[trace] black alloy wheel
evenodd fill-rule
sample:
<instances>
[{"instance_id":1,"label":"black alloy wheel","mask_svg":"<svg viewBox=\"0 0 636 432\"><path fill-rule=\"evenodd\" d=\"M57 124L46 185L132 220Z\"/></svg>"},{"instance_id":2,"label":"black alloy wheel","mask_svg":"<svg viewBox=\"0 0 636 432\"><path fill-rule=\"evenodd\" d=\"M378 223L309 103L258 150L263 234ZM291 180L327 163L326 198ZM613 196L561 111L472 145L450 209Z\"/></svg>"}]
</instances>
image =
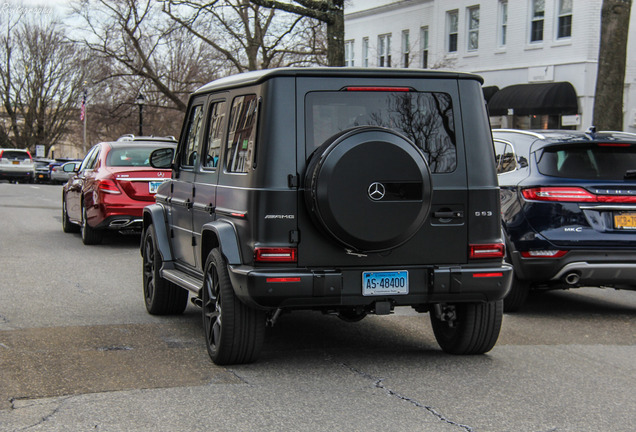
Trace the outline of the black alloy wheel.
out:
<instances>
[{"instance_id":1,"label":"black alloy wheel","mask_svg":"<svg viewBox=\"0 0 636 432\"><path fill-rule=\"evenodd\" d=\"M253 309L242 303L235 295L229 277L226 261L218 249L213 249L210 253L206 262L204 283L202 293L202 315L208 353L213 362L218 365L240 364L253 362L258 358L263 344L265 325L265 315L264 311Z\"/></svg>"},{"instance_id":2,"label":"black alloy wheel","mask_svg":"<svg viewBox=\"0 0 636 432\"><path fill-rule=\"evenodd\" d=\"M146 309L150 314L157 315L182 314L187 307L188 291L180 287L161 277L160 270L162 263L161 254L157 248L155 227L151 224L146 231L143 238L142 261L143 259L143 289Z\"/></svg>"}]
</instances>

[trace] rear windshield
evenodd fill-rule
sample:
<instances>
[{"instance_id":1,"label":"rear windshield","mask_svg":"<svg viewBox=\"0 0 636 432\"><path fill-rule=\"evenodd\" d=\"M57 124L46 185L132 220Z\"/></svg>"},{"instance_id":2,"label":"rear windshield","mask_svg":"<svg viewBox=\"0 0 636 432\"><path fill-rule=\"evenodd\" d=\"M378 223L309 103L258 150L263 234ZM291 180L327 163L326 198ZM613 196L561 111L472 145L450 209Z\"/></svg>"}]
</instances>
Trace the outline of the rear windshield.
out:
<instances>
[{"instance_id":1,"label":"rear windshield","mask_svg":"<svg viewBox=\"0 0 636 432\"><path fill-rule=\"evenodd\" d=\"M623 180L627 178L636 178L636 145L604 144L593 143L595 144L573 145L566 147L550 147L537 154L539 171L545 175L566 178L611 180Z\"/></svg>"},{"instance_id":2,"label":"rear windshield","mask_svg":"<svg viewBox=\"0 0 636 432\"><path fill-rule=\"evenodd\" d=\"M136 146L112 148L108 154L106 160L106 165L114 167L150 167L149 159L150 153L156 149L164 147L161 145L145 145L143 146Z\"/></svg>"},{"instance_id":3,"label":"rear windshield","mask_svg":"<svg viewBox=\"0 0 636 432\"><path fill-rule=\"evenodd\" d=\"M433 173L450 172L456 170L457 158L453 110L450 95L445 93L423 92L341 91L339 92L311 92L306 97L306 151L307 157L330 137L337 133L354 127L367 125L387 127L404 135L416 144L423 152Z\"/></svg>"},{"instance_id":4,"label":"rear windshield","mask_svg":"<svg viewBox=\"0 0 636 432\"><path fill-rule=\"evenodd\" d=\"M30 157L28 153L23 151L9 150L3 150L2 153L2 158L6 159L19 160L26 160L30 159Z\"/></svg>"}]
</instances>

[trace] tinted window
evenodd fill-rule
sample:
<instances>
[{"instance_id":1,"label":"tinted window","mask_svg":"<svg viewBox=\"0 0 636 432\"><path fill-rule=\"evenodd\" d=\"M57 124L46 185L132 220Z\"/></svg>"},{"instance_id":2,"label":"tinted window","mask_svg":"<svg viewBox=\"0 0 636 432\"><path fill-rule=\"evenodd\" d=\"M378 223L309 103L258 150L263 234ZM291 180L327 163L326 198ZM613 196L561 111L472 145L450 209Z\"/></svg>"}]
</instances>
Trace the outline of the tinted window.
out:
<instances>
[{"instance_id":1,"label":"tinted window","mask_svg":"<svg viewBox=\"0 0 636 432\"><path fill-rule=\"evenodd\" d=\"M308 156L330 137L337 133L353 127L366 125L387 127L404 135L415 143L424 153L433 173L450 172L456 168L457 158L453 111L450 95L444 93L388 92L352 92L313 92L308 94L306 100L306 150Z\"/></svg>"},{"instance_id":2,"label":"tinted window","mask_svg":"<svg viewBox=\"0 0 636 432\"><path fill-rule=\"evenodd\" d=\"M226 167L229 172L242 173L247 173L251 168L254 156L256 128L255 128L257 113L257 100L256 95L246 95L237 97L233 100L230 113L227 146L227 154Z\"/></svg>"},{"instance_id":3,"label":"tinted window","mask_svg":"<svg viewBox=\"0 0 636 432\"><path fill-rule=\"evenodd\" d=\"M187 166L191 167L195 165L197 156L197 152L200 136L200 130L202 126L203 110L203 105L198 105L193 107L190 113L188 125L184 137L185 141L181 150L180 159L180 166Z\"/></svg>"},{"instance_id":4,"label":"tinted window","mask_svg":"<svg viewBox=\"0 0 636 432\"><path fill-rule=\"evenodd\" d=\"M21 160L19 161L31 159L28 153L23 151L7 150L3 150L2 153L2 158L4 159Z\"/></svg>"},{"instance_id":5,"label":"tinted window","mask_svg":"<svg viewBox=\"0 0 636 432\"><path fill-rule=\"evenodd\" d=\"M150 167L149 159L150 153L161 146L144 145L144 146L116 148L111 149L106 158L106 165L116 167L124 167L128 166L133 167Z\"/></svg>"},{"instance_id":6,"label":"tinted window","mask_svg":"<svg viewBox=\"0 0 636 432\"><path fill-rule=\"evenodd\" d=\"M612 180L624 180L626 172L636 170L636 146L621 146L614 144L594 144L590 145L582 145L551 147L537 153L539 171L545 175L570 178Z\"/></svg>"},{"instance_id":7,"label":"tinted window","mask_svg":"<svg viewBox=\"0 0 636 432\"><path fill-rule=\"evenodd\" d=\"M221 146L223 134L223 121L225 117L225 109L226 103L223 101L219 102L213 103L210 109L209 129L207 143L207 147L205 155L204 164L204 168L217 168L221 152Z\"/></svg>"}]
</instances>

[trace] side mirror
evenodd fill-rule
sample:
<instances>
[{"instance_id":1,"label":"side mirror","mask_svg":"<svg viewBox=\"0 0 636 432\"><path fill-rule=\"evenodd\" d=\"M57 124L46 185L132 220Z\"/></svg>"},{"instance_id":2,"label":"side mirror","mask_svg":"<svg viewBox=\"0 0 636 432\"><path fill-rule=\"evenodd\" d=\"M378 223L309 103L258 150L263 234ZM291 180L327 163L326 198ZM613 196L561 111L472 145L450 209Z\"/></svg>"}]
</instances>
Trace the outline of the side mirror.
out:
<instances>
[{"instance_id":1,"label":"side mirror","mask_svg":"<svg viewBox=\"0 0 636 432\"><path fill-rule=\"evenodd\" d=\"M149 160L150 164L153 168L164 169L171 169L175 151L173 148L162 148L153 151L150 155L150 159Z\"/></svg>"},{"instance_id":2,"label":"side mirror","mask_svg":"<svg viewBox=\"0 0 636 432\"><path fill-rule=\"evenodd\" d=\"M79 165L80 164L72 163L67 163L62 166L62 170L66 173L68 173L77 172Z\"/></svg>"}]
</instances>

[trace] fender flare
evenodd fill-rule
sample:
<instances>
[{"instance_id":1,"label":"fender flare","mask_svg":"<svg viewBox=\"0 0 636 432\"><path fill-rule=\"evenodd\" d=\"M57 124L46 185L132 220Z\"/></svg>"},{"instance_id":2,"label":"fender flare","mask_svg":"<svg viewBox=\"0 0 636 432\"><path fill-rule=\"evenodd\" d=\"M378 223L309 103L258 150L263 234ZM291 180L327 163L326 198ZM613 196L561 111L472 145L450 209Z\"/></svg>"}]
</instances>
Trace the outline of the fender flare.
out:
<instances>
[{"instance_id":1,"label":"fender flare","mask_svg":"<svg viewBox=\"0 0 636 432\"><path fill-rule=\"evenodd\" d=\"M233 265L242 265L241 251L239 246L238 237L235 226L230 221L224 220L217 220L203 225L201 233L202 237L202 253L207 254L212 248L217 246L216 241L210 246L206 241L206 233L213 233L217 240L221 252L226 259L228 264ZM207 255L202 257L202 262L206 259Z\"/></svg>"},{"instance_id":2,"label":"fender flare","mask_svg":"<svg viewBox=\"0 0 636 432\"><path fill-rule=\"evenodd\" d=\"M153 205L146 206L143 211L143 226L141 246L141 251L143 254L143 239L148 226L153 225L155 229L157 247L161 255L164 262L173 260L173 257L169 240L164 210L162 205L158 204L151 204Z\"/></svg>"}]
</instances>

